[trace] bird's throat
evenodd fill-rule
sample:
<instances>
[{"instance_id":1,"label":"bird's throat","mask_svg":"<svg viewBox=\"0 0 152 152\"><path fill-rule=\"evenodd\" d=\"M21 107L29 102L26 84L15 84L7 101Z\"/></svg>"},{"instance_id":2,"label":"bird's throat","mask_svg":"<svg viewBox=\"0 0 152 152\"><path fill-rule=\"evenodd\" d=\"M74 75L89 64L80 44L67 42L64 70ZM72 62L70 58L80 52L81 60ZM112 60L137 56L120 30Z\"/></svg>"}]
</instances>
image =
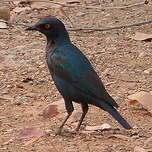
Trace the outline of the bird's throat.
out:
<instances>
[{"instance_id":1,"label":"bird's throat","mask_svg":"<svg viewBox=\"0 0 152 152\"><path fill-rule=\"evenodd\" d=\"M47 40L47 42L46 51L50 51L55 49L57 47L57 43L53 40Z\"/></svg>"}]
</instances>

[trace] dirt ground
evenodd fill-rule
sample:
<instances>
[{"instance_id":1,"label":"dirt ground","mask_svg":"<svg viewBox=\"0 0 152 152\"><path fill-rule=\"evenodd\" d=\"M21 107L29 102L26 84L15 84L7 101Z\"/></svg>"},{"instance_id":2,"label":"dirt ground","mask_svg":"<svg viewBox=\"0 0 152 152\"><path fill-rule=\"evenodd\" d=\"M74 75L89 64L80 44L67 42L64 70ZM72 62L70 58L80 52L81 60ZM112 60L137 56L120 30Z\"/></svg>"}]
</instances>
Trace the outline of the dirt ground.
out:
<instances>
[{"instance_id":1,"label":"dirt ground","mask_svg":"<svg viewBox=\"0 0 152 152\"><path fill-rule=\"evenodd\" d=\"M89 152L141 152L140 146L149 152L152 151L152 141L145 143L152 135L152 115L140 105L126 105L127 101L127 96L142 90L147 91L152 91L152 73L147 74L143 71L152 68L152 41L136 41L130 38L135 32L152 33L152 24L147 24L141 26L124 29L99 32L69 32L72 41L90 60L106 87L111 96L115 99L120 106L119 111L128 121L135 128L129 131L124 129L107 113L95 107L91 106L82 126L79 134L71 134L70 130L74 129L79 119L81 111L79 105L76 105L75 111L65 126L62 136L55 136L52 132L56 130L66 115L66 112L60 96L51 78L46 65L45 58L45 49L46 41L44 36L37 32L26 32L22 26L11 26L5 30L0 30L0 90L0 152ZM152 19L152 9L151 2L148 4L129 8L121 9L103 10L79 8L64 8L67 13L70 17L75 27L106 27L116 25L120 25L139 22ZM69 21L65 16L61 16L58 9L41 9L43 10L28 11L22 12L18 17L18 22L30 25L35 23L39 14L48 14L55 16L63 21L67 27L72 27ZM30 139L25 138L21 136L21 131L27 128L39 128L49 133L49 134L29 143ZM60 106L60 112L56 117L50 118L45 118L41 115L43 111L49 104L54 104ZM88 132L84 130L86 126L101 125L105 122L118 129ZM116 1L112 2L108 1L102 5L106 6L131 4L138 1Z\"/></svg>"}]
</instances>

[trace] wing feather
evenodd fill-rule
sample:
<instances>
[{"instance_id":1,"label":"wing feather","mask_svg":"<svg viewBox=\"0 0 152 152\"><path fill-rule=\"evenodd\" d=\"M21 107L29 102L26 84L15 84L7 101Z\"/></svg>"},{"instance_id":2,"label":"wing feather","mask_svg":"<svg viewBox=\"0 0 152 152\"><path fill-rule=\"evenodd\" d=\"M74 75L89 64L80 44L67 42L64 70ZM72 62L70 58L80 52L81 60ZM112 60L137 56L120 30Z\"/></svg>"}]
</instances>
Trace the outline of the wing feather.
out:
<instances>
[{"instance_id":1,"label":"wing feather","mask_svg":"<svg viewBox=\"0 0 152 152\"><path fill-rule=\"evenodd\" d=\"M92 96L93 97L100 99L105 102L112 106L117 107L119 106L117 104L113 99L107 92L102 82L97 74L94 70L87 58L76 48L74 51L68 51L68 53L64 53L66 52L65 49L63 54L62 51L58 51L58 53L54 53L54 54L51 58L51 63L53 71L56 75L63 79L72 85L76 88L82 91L86 94L88 94Z\"/></svg>"}]
</instances>

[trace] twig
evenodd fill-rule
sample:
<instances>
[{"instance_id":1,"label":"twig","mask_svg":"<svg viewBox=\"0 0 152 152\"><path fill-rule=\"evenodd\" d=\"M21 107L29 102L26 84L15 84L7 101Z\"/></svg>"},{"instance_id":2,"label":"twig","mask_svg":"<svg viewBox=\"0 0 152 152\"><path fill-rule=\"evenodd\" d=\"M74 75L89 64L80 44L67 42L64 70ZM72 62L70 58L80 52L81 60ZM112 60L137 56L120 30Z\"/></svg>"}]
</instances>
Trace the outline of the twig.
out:
<instances>
[{"instance_id":1,"label":"twig","mask_svg":"<svg viewBox=\"0 0 152 152\"><path fill-rule=\"evenodd\" d=\"M116 29L127 28L135 26L140 26L146 24L152 23L152 20L149 20L145 21L137 23L130 24L117 26L108 27L102 28L67 28L68 31L83 31L81 30L90 31L106 31ZM8 21L0 20L0 22L3 22L9 24L20 25L26 27L27 27L29 26L24 24L11 22Z\"/></svg>"},{"instance_id":2,"label":"twig","mask_svg":"<svg viewBox=\"0 0 152 152\"><path fill-rule=\"evenodd\" d=\"M116 81L120 81L133 83L136 82L134 83L139 83L141 81L137 80L128 80L117 78L109 77L109 79L115 79L114 84Z\"/></svg>"},{"instance_id":3,"label":"twig","mask_svg":"<svg viewBox=\"0 0 152 152\"><path fill-rule=\"evenodd\" d=\"M120 79L116 79L120 81L133 83L136 82L134 83L139 83L141 81L137 80L128 80Z\"/></svg>"},{"instance_id":4,"label":"twig","mask_svg":"<svg viewBox=\"0 0 152 152\"><path fill-rule=\"evenodd\" d=\"M142 2L137 3L130 5L125 6L111 7L107 7L99 6L101 7L90 6L76 5L72 5L64 4L57 2L50 1L40 0L27 0L30 2L43 2L50 3L62 6L63 7L78 7L90 9L98 9L102 10L111 9L121 9L128 8L141 5L146 4L148 4L148 2L149 1L145 0Z\"/></svg>"},{"instance_id":5,"label":"twig","mask_svg":"<svg viewBox=\"0 0 152 152\"><path fill-rule=\"evenodd\" d=\"M107 9L119 9L130 8L136 6L143 5L144 4L148 4L148 1L146 0L145 1L133 4L125 6L115 7L107 7ZM106 7L105 6L105 8L106 8Z\"/></svg>"},{"instance_id":6,"label":"twig","mask_svg":"<svg viewBox=\"0 0 152 152\"><path fill-rule=\"evenodd\" d=\"M147 24L152 23L152 20L149 20L145 21L137 23L130 24L117 26L108 27L102 28L67 28L68 31L80 31L85 30L86 31L90 30L97 31L106 31L110 30L115 29L127 28L135 26L140 26L144 24Z\"/></svg>"}]
</instances>

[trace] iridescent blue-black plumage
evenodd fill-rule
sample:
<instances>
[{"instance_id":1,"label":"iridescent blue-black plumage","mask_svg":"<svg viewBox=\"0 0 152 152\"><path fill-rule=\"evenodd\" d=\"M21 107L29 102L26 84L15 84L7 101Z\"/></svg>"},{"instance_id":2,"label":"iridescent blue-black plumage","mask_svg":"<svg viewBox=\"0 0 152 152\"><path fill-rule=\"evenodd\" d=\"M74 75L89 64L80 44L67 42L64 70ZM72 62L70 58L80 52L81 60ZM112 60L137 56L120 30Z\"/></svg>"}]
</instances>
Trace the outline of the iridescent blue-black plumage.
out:
<instances>
[{"instance_id":1,"label":"iridescent blue-black plumage","mask_svg":"<svg viewBox=\"0 0 152 152\"><path fill-rule=\"evenodd\" d=\"M103 109L109 113L126 129L130 129L131 127L123 117L118 113L116 109L118 106L116 102L113 99L107 92L104 86L99 77L93 68L89 61L79 49L71 43L69 36L67 32L63 23L55 18L49 17L45 17L39 21L36 25L28 28L30 30L37 30L46 35L47 39L46 56L48 67L57 88L63 97L65 101L65 105L68 113L68 115L57 133L61 133L62 128L64 124L71 114L74 109L73 106L72 101L79 103L81 103L83 113L79 123L76 129L78 131L82 122L84 117L88 110L88 104L91 104ZM45 25L51 25L46 27Z\"/></svg>"}]
</instances>

